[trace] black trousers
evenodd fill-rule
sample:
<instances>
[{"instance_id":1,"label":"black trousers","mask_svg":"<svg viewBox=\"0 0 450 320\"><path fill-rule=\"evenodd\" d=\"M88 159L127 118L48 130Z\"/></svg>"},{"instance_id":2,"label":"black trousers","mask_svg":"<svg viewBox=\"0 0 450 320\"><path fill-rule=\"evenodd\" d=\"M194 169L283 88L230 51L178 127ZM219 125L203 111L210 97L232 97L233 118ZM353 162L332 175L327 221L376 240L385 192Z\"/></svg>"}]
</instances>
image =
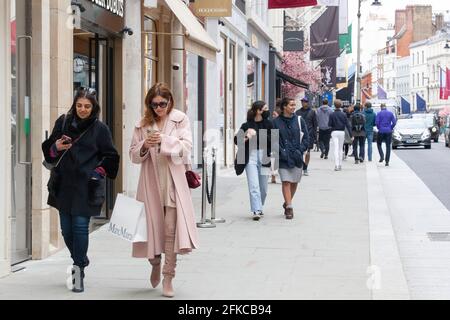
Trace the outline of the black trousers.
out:
<instances>
[{"instance_id":1,"label":"black trousers","mask_svg":"<svg viewBox=\"0 0 450 320\"><path fill-rule=\"evenodd\" d=\"M391 147L392 137L392 133L378 133L377 140L377 146L381 160L385 160L386 163L389 163L390 159ZM382 148L382 143L385 142L386 146L386 157L384 157L383 149Z\"/></svg>"},{"instance_id":2,"label":"black trousers","mask_svg":"<svg viewBox=\"0 0 450 320\"><path fill-rule=\"evenodd\" d=\"M365 136L361 137L354 137L353 146L353 153L356 161L357 160L364 160L365 156ZM358 154L358 146L359 148L359 157Z\"/></svg>"},{"instance_id":3,"label":"black trousers","mask_svg":"<svg viewBox=\"0 0 450 320\"><path fill-rule=\"evenodd\" d=\"M327 129L329 130L319 130L319 147L322 153L326 156L328 156L329 151L330 147L331 131L331 129Z\"/></svg>"}]
</instances>

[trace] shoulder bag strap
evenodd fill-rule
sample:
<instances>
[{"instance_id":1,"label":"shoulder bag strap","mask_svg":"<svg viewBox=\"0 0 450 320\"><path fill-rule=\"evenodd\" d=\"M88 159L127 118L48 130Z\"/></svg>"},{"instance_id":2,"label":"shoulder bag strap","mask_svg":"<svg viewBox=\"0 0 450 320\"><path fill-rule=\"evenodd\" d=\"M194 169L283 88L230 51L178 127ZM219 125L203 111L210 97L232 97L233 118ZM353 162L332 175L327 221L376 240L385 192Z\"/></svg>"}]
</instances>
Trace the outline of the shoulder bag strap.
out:
<instances>
[{"instance_id":1,"label":"shoulder bag strap","mask_svg":"<svg viewBox=\"0 0 450 320\"><path fill-rule=\"evenodd\" d=\"M72 147L78 142L79 142L84 135L93 128L96 123L97 123L98 119L96 119L93 124L89 125L91 126L81 134L78 138L78 139L73 142ZM58 166L63 158L67 153L70 149L68 149L64 151L64 152L56 164L55 163L55 168ZM63 128L64 128L66 121L67 116L66 115L64 119Z\"/></svg>"}]
</instances>

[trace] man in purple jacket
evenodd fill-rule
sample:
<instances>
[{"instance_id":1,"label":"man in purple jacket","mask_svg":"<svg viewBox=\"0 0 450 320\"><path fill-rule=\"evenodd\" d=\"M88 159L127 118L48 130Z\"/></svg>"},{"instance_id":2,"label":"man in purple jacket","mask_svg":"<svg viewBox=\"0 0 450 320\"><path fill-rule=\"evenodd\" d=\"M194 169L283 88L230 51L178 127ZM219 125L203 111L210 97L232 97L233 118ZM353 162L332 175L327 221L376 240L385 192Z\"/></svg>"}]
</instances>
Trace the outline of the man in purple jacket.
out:
<instances>
[{"instance_id":1,"label":"man in purple jacket","mask_svg":"<svg viewBox=\"0 0 450 320\"><path fill-rule=\"evenodd\" d=\"M389 166L390 155L391 149L392 133L394 128L396 124L396 119L394 115L391 111L387 110L385 104L381 104L381 111L377 114L376 119L376 125L378 129L377 145L380 156L380 162L385 161L385 165ZM385 142L386 146L386 157L385 159L382 147L382 142Z\"/></svg>"}]
</instances>

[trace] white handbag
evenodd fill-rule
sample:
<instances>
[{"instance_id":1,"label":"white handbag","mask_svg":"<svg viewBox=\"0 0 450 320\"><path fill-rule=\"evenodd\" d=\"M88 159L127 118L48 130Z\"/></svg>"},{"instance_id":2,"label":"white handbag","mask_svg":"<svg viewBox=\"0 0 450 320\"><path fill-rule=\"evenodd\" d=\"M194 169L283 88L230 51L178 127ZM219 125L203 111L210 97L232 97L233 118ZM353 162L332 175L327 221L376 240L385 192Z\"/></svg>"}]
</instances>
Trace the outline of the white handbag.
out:
<instances>
[{"instance_id":1,"label":"white handbag","mask_svg":"<svg viewBox=\"0 0 450 320\"><path fill-rule=\"evenodd\" d=\"M147 233L147 223L145 207L144 203L126 196L122 194L118 194L109 225L108 232L122 239L133 243L140 242L148 242Z\"/></svg>"}]
</instances>

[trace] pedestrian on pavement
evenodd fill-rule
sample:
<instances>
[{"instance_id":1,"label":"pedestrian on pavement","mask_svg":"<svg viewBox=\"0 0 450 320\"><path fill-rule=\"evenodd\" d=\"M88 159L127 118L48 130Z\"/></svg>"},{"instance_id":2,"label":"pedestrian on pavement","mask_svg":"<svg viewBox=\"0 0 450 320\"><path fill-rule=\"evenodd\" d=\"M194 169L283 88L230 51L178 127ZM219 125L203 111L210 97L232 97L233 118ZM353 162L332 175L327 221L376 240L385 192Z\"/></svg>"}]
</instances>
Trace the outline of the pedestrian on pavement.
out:
<instances>
[{"instance_id":1,"label":"pedestrian on pavement","mask_svg":"<svg viewBox=\"0 0 450 320\"><path fill-rule=\"evenodd\" d=\"M321 151L321 158L328 159L329 150L330 148L331 130L329 126L329 118L333 111L328 104L329 103L327 99L323 99L323 105L318 109L317 114L317 121L319 129L319 147Z\"/></svg>"},{"instance_id":2,"label":"pedestrian on pavement","mask_svg":"<svg viewBox=\"0 0 450 320\"><path fill-rule=\"evenodd\" d=\"M372 108L372 104L370 102L366 102L365 105L365 109L364 113L366 122L365 124L365 128L366 136L368 147L368 161L371 162L372 160L373 135L375 123L376 115L373 110Z\"/></svg>"},{"instance_id":3,"label":"pedestrian on pavement","mask_svg":"<svg viewBox=\"0 0 450 320\"><path fill-rule=\"evenodd\" d=\"M351 127L344 112L341 110L342 104L341 100L336 99L334 104L335 106L335 111L330 115L329 122L329 126L331 129L331 134L333 141L334 149L335 167L335 171L342 171L343 146L345 137L345 129L352 133Z\"/></svg>"},{"instance_id":4,"label":"pedestrian on pavement","mask_svg":"<svg viewBox=\"0 0 450 320\"><path fill-rule=\"evenodd\" d=\"M70 110L56 120L51 136L42 145L42 149L46 162L54 166L48 186L49 190L48 204L59 211L60 221L64 241L71 255L73 262L72 276L73 292L79 293L84 291L84 285L85 269L90 263L87 256L89 240L89 226L91 217L100 215L105 198L106 190L106 178L115 179L118 172L120 157L114 145L111 133L108 127L99 120L100 106L94 89L81 87L77 92Z\"/></svg>"},{"instance_id":5,"label":"pedestrian on pavement","mask_svg":"<svg viewBox=\"0 0 450 320\"><path fill-rule=\"evenodd\" d=\"M350 147L352 144L352 135L346 128L345 130L345 134L343 150L343 160L347 159ZM351 106L347 106L343 107L343 111L347 118L347 120L350 126L351 126L351 117L353 113L354 108L352 104Z\"/></svg>"},{"instance_id":6,"label":"pedestrian on pavement","mask_svg":"<svg viewBox=\"0 0 450 320\"><path fill-rule=\"evenodd\" d=\"M264 216L263 209L267 194L268 180L270 174L271 162L271 132L273 125L269 119L270 113L266 102L262 101L255 101L247 115L247 121L243 123L240 129L234 138L235 144L239 146L239 150L245 151L245 163L240 164L236 162L236 164L245 167L249 191L251 214L253 220L257 221Z\"/></svg>"},{"instance_id":7,"label":"pedestrian on pavement","mask_svg":"<svg viewBox=\"0 0 450 320\"><path fill-rule=\"evenodd\" d=\"M290 98L284 98L281 103L282 114L273 121L274 129L279 129L279 137L278 141L274 141L274 150L278 150L277 160L280 178L282 182L282 190L285 202L283 205L285 218L288 219L293 219L294 213L292 203L293 199L302 176L303 162L303 154L308 150L309 144L309 138L307 126L304 119L295 115L296 105L295 100Z\"/></svg>"},{"instance_id":8,"label":"pedestrian on pavement","mask_svg":"<svg viewBox=\"0 0 450 320\"><path fill-rule=\"evenodd\" d=\"M174 297L172 281L175 276L177 254L187 254L198 247L198 234L195 221L194 208L189 187L186 178L185 172L190 163L190 156L192 148L192 136L189 118L182 112L175 109L173 94L165 83L157 83L149 91L145 100L146 109L144 118L136 124L130 150L130 156L133 163L141 165L140 176L136 199L143 202L146 210L148 237L148 242L133 243L133 258L147 258L152 266L150 281L153 288L157 287L160 282L161 274L161 254L165 253L165 262L162 272L164 276L163 283L163 297Z\"/></svg>"},{"instance_id":9,"label":"pedestrian on pavement","mask_svg":"<svg viewBox=\"0 0 450 320\"><path fill-rule=\"evenodd\" d=\"M307 127L309 135L309 147L306 153L303 168L303 176L308 176L309 175L308 171L308 167L310 160L311 151L314 147L314 143L316 140L316 133L318 126L316 112L309 106L309 102L306 96L301 100L302 108L296 111L296 115L301 117L305 120Z\"/></svg>"},{"instance_id":10,"label":"pedestrian on pavement","mask_svg":"<svg viewBox=\"0 0 450 320\"><path fill-rule=\"evenodd\" d=\"M353 142L353 152L355 159L355 164L358 164L359 162L363 163L365 158L365 138L366 140L365 125L366 122L364 114L361 111L361 107L359 103L357 103L354 108L354 112L351 117L351 121ZM358 152L358 146L359 148L359 155Z\"/></svg>"},{"instance_id":11,"label":"pedestrian on pavement","mask_svg":"<svg viewBox=\"0 0 450 320\"><path fill-rule=\"evenodd\" d=\"M271 157L271 182L272 184L276 184L276 177L278 174L278 170L275 169L275 161L274 157ZM282 113L280 107L282 99L278 98L277 98L276 102L275 109L272 114L272 118L273 120L275 119Z\"/></svg>"},{"instance_id":12,"label":"pedestrian on pavement","mask_svg":"<svg viewBox=\"0 0 450 320\"><path fill-rule=\"evenodd\" d=\"M376 125L378 129L377 143L377 147L379 152L380 158L379 162L381 163L385 160L385 166L389 166L390 156L391 151L392 133L396 125L396 119L393 113L386 108L386 104L381 104L381 110L376 116ZM384 155L382 147L384 141L386 145L386 158Z\"/></svg>"}]
</instances>

